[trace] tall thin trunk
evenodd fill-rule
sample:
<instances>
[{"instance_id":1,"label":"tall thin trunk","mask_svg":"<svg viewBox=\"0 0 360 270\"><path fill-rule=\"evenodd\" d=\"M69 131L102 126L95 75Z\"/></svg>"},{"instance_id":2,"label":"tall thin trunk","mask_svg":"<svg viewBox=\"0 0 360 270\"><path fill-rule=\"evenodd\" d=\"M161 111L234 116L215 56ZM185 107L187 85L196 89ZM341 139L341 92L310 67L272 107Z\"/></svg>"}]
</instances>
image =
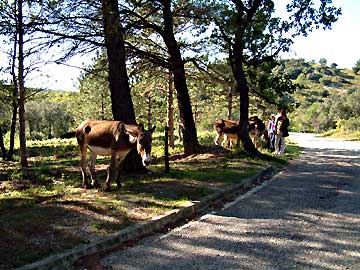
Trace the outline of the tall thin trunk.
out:
<instances>
[{"instance_id":1,"label":"tall thin trunk","mask_svg":"<svg viewBox=\"0 0 360 270\"><path fill-rule=\"evenodd\" d=\"M194 121L196 125L198 114L198 104L196 100L195 99L194 110Z\"/></svg>"},{"instance_id":2,"label":"tall thin trunk","mask_svg":"<svg viewBox=\"0 0 360 270\"><path fill-rule=\"evenodd\" d=\"M148 123L147 122L148 129L151 129L152 127L152 102L151 95L149 92L149 95L147 97L147 121Z\"/></svg>"},{"instance_id":3,"label":"tall thin trunk","mask_svg":"<svg viewBox=\"0 0 360 270\"><path fill-rule=\"evenodd\" d=\"M6 149L4 143L2 129L0 125L0 148L2 157L5 161L7 158L7 154Z\"/></svg>"},{"instance_id":4,"label":"tall thin trunk","mask_svg":"<svg viewBox=\"0 0 360 270\"><path fill-rule=\"evenodd\" d=\"M101 93L101 119L104 120L105 120L105 112L104 99L104 95L105 94Z\"/></svg>"},{"instance_id":5,"label":"tall thin trunk","mask_svg":"<svg viewBox=\"0 0 360 270\"><path fill-rule=\"evenodd\" d=\"M233 101L233 90L234 89L230 88L227 96L228 100L228 104L227 108L228 110L227 115L227 119L230 120L232 119L232 115Z\"/></svg>"},{"instance_id":6,"label":"tall thin trunk","mask_svg":"<svg viewBox=\"0 0 360 270\"><path fill-rule=\"evenodd\" d=\"M131 96L126 67L126 59L124 38L124 34L121 28L120 18L117 0L101 0L102 5L103 21L106 48L109 66L109 73L108 77L111 95L112 109L114 120L120 120L126 122L124 123L132 124L136 123L135 114L132 101Z\"/></svg>"},{"instance_id":7,"label":"tall thin trunk","mask_svg":"<svg viewBox=\"0 0 360 270\"><path fill-rule=\"evenodd\" d=\"M183 140L185 156L196 153L199 151L199 145L198 141L196 128L193 116L192 108L187 86L184 65L181 58L173 61L174 84L177 91L177 97L180 115L181 122L183 123L184 129ZM180 49L178 53L180 56Z\"/></svg>"},{"instance_id":8,"label":"tall thin trunk","mask_svg":"<svg viewBox=\"0 0 360 270\"><path fill-rule=\"evenodd\" d=\"M23 24L23 17L22 10L23 0L18 0L18 30L17 28L18 36L18 82L19 104L19 127L20 149L20 158L22 167L28 167L27 155L26 150L26 127L25 123L26 119L25 112L25 99L24 76L24 66L23 43L24 45L23 38L24 33Z\"/></svg>"},{"instance_id":9,"label":"tall thin trunk","mask_svg":"<svg viewBox=\"0 0 360 270\"><path fill-rule=\"evenodd\" d=\"M52 137L52 122L49 122L49 128L48 139L51 139Z\"/></svg>"},{"instance_id":10,"label":"tall thin trunk","mask_svg":"<svg viewBox=\"0 0 360 270\"><path fill-rule=\"evenodd\" d=\"M174 36L173 21L173 17L171 9L171 0L162 0L163 8L164 31L162 36L167 47L170 58L170 68L174 76L174 83L177 93L177 97L180 115L180 120L184 127L184 136L183 141L185 156L199 152L199 146L196 128L193 115L190 98L187 86L184 63L181 55L180 48Z\"/></svg>"},{"instance_id":11,"label":"tall thin trunk","mask_svg":"<svg viewBox=\"0 0 360 270\"><path fill-rule=\"evenodd\" d=\"M173 99L173 91L174 93L173 84L173 79L172 74L173 73L169 72L168 83L167 103L167 125L169 128L168 134L169 144L170 147L174 147L174 118Z\"/></svg>"},{"instance_id":12,"label":"tall thin trunk","mask_svg":"<svg viewBox=\"0 0 360 270\"><path fill-rule=\"evenodd\" d=\"M8 157L6 157L10 160L13 160L14 150L15 140L16 128L18 109L18 101L16 95L17 93L17 89L14 85L14 88L16 91L14 90L13 96L13 100L12 105L13 106L12 111L12 119L10 129L10 137L9 146Z\"/></svg>"},{"instance_id":13,"label":"tall thin trunk","mask_svg":"<svg viewBox=\"0 0 360 270\"><path fill-rule=\"evenodd\" d=\"M18 37L16 33L14 36L13 50L12 61L11 72L13 84L12 89L13 89L12 94L12 117L10 129L10 133L9 150L7 154L7 159L9 160L13 160L14 150L15 140L16 128L18 109L18 88L17 77L15 73L16 60L17 52Z\"/></svg>"}]
</instances>

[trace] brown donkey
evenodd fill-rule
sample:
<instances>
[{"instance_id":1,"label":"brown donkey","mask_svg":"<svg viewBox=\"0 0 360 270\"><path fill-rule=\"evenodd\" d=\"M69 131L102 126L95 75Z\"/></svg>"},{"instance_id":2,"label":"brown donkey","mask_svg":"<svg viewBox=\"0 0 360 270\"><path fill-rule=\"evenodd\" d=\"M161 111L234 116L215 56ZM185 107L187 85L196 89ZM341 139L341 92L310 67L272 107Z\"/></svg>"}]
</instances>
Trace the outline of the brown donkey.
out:
<instances>
[{"instance_id":1,"label":"brown donkey","mask_svg":"<svg viewBox=\"0 0 360 270\"><path fill-rule=\"evenodd\" d=\"M108 169L108 173L105 185L105 190L108 191L110 190L111 181L116 181L118 187L121 187L120 174L125 157L132 149L136 148L142 159L144 165L149 165L151 158L151 154L152 134L155 128L155 127L149 130L144 130L143 124L137 125L127 125L120 121L96 121L89 119L87 119L78 126L75 132L68 133L63 136L63 138L73 136L75 135L80 146L81 158L82 185L86 188L99 187L99 184L95 176L95 164L97 155L106 156L111 156L111 161ZM87 180L86 169L87 165L86 154L88 148L90 151L90 168L91 184L90 186Z\"/></svg>"},{"instance_id":2,"label":"brown donkey","mask_svg":"<svg viewBox=\"0 0 360 270\"><path fill-rule=\"evenodd\" d=\"M239 129L239 121L230 120L222 119L218 119L214 124L214 129L217 133L214 142L217 146L222 135L223 137L223 142L220 144L224 147L228 147L232 148L237 142L238 136L237 134ZM253 116L248 119L248 132L256 148L258 149L261 136L264 136L265 141L268 141L268 137L267 132L265 125L261 119L256 116Z\"/></svg>"}]
</instances>

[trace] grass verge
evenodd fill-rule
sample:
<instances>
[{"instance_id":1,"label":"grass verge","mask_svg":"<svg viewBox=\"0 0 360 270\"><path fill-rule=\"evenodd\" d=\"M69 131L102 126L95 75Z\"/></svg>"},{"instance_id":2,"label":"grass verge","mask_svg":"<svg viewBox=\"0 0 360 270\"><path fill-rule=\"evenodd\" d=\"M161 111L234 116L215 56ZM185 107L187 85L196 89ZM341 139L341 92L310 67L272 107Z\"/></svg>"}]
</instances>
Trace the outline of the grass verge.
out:
<instances>
[{"instance_id":1,"label":"grass verge","mask_svg":"<svg viewBox=\"0 0 360 270\"><path fill-rule=\"evenodd\" d=\"M328 131L321 134L323 137L327 137L344 139L350 141L360 141L360 131L354 132L350 132L339 129L335 129Z\"/></svg>"}]
</instances>

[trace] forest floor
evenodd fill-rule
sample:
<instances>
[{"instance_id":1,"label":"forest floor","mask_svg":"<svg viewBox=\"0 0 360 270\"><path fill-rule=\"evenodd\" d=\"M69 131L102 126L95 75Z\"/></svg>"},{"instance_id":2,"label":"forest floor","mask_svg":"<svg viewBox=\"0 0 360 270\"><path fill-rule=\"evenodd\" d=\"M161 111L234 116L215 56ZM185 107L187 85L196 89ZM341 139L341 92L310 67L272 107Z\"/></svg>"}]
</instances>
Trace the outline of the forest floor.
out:
<instances>
[{"instance_id":1,"label":"forest floor","mask_svg":"<svg viewBox=\"0 0 360 270\"><path fill-rule=\"evenodd\" d=\"M189 202L201 200L201 198L236 183L240 183L245 178L258 172L269 165L280 167L286 164L287 159L296 157L299 152L299 147L289 144L287 156L281 159L269 156L265 159L252 159L240 153L235 153L217 146L204 147L201 154L185 157L179 154L173 154L170 159L170 173L165 174L163 160L159 159L149 167L153 174L141 175L127 174L123 177L122 187L119 191L114 184L112 192L104 192L100 189L84 189L80 186L81 176L77 151L61 152L57 147L30 149L30 167L26 170L20 170L18 162L0 162L0 269L12 269L44 258L49 255L59 253L79 245L102 239L131 225L143 222L172 210L186 206ZM100 182L105 179L108 159L101 159L96 167Z\"/></svg>"}]
</instances>

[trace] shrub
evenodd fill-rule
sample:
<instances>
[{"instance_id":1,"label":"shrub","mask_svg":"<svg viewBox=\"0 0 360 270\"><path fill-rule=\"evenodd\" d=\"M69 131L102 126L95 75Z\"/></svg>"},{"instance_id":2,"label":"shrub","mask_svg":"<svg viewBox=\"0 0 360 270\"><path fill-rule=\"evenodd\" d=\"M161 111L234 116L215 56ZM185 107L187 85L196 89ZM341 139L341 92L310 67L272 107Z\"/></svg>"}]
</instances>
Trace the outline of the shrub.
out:
<instances>
[{"instance_id":1,"label":"shrub","mask_svg":"<svg viewBox=\"0 0 360 270\"><path fill-rule=\"evenodd\" d=\"M343 124L343 128L345 131L349 131L353 132L358 131L360 130L360 117L357 118L353 117L347 120L344 120Z\"/></svg>"},{"instance_id":2,"label":"shrub","mask_svg":"<svg viewBox=\"0 0 360 270\"><path fill-rule=\"evenodd\" d=\"M319 82L320 80L323 76L322 74L316 73L310 73L306 75L306 78L312 81Z\"/></svg>"}]
</instances>

